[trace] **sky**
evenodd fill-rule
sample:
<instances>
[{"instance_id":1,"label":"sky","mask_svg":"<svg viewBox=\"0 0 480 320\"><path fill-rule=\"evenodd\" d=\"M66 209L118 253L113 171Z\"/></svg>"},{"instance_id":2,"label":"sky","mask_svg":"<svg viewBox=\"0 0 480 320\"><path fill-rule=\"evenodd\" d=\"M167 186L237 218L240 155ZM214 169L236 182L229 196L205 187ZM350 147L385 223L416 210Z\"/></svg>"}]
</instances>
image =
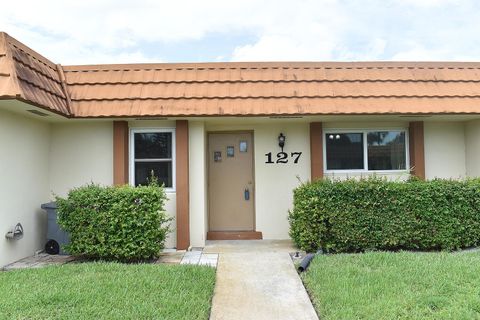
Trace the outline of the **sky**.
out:
<instances>
[{"instance_id":1,"label":"sky","mask_svg":"<svg viewBox=\"0 0 480 320\"><path fill-rule=\"evenodd\" d=\"M32 0L2 1L0 13L0 31L6 32L56 63L65 65L80 64L163 62L267 61L378 61L383 60L410 61L480 61L480 1L474 0L273 0L137 0L133 1L117 0Z\"/></svg>"}]
</instances>

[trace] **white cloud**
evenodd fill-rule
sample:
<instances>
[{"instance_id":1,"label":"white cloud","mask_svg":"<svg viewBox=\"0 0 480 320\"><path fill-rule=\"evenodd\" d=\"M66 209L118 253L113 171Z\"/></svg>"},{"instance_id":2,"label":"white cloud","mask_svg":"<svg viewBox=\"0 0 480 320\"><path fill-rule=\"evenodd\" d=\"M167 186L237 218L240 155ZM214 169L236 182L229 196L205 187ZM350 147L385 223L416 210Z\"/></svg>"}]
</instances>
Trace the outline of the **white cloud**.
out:
<instances>
[{"instance_id":1,"label":"white cloud","mask_svg":"<svg viewBox=\"0 0 480 320\"><path fill-rule=\"evenodd\" d=\"M453 4L457 5L462 3L462 0L398 0L396 1L400 4L407 5L411 5L421 7L432 7L449 5Z\"/></svg>"},{"instance_id":2,"label":"white cloud","mask_svg":"<svg viewBox=\"0 0 480 320\"><path fill-rule=\"evenodd\" d=\"M205 39L207 35L214 33L228 37L232 34L245 35L244 39L256 39L241 42L231 47L231 56L213 52L210 60L381 60L396 59L419 60L451 59L478 60L480 56L480 48L477 33L480 28L480 21L477 17L480 9L476 0L302 0L295 1L283 0L206 0L202 1L194 0L159 1L151 0L95 0L73 1L49 0L40 1L26 0L22 1L4 1L0 13L0 28L56 62L64 64L165 61L175 60L174 53L165 54L160 48L188 48L188 44ZM213 50L219 43L208 43Z\"/></svg>"},{"instance_id":3,"label":"white cloud","mask_svg":"<svg viewBox=\"0 0 480 320\"><path fill-rule=\"evenodd\" d=\"M332 59L332 53L334 44L319 37L314 37L316 44L307 44L293 37L273 35L262 36L256 43L237 47L234 50L232 58L233 61L278 61L301 60L307 61L312 60L327 60Z\"/></svg>"},{"instance_id":4,"label":"white cloud","mask_svg":"<svg viewBox=\"0 0 480 320\"><path fill-rule=\"evenodd\" d=\"M444 50L440 50L428 49L420 45L414 47L404 51L399 52L392 56L392 60L401 61L444 61L452 59L448 52ZM458 60L463 60L461 59L455 59Z\"/></svg>"},{"instance_id":5,"label":"white cloud","mask_svg":"<svg viewBox=\"0 0 480 320\"><path fill-rule=\"evenodd\" d=\"M234 49L232 60L236 61L301 60L328 60L336 58L334 54L339 48L341 34L345 32L349 17L341 10L341 6L335 1L298 1L296 6L283 5L283 9L275 9L271 14L274 18L269 23L265 23L258 32L258 40L254 43L238 46Z\"/></svg>"},{"instance_id":6,"label":"white cloud","mask_svg":"<svg viewBox=\"0 0 480 320\"><path fill-rule=\"evenodd\" d=\"M36 32L28 29L23 29L14 26L6 30L19 40L36 51L57 63L66 64L91 64L114 63L128 63L134 62L138 63L149 62L164 62L160 57L147 57L140 49L133 47L128 50L118 50L95 46L85 44L72 38L67 38L58 40L55 37Z\"/></svg>"}]
</instances>

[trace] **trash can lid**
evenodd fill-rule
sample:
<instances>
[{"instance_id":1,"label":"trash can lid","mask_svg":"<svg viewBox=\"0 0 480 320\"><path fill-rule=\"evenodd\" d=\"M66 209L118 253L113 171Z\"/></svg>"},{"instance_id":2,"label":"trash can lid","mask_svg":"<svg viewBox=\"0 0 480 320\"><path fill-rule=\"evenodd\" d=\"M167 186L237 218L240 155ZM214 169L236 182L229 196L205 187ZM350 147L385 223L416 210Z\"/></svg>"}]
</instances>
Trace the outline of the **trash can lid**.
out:
<instances>
[{"instance_id":1,"label":"trash can lid","mask_svg":"<svg viewBox=\"0 0 480 320\"><path fill-rule=\"evenodd\" d=\"M55 201L53 201L51 202L42 204L41 207L41 209L57 209L57 205Z\"/></svg>"}]
</instances>

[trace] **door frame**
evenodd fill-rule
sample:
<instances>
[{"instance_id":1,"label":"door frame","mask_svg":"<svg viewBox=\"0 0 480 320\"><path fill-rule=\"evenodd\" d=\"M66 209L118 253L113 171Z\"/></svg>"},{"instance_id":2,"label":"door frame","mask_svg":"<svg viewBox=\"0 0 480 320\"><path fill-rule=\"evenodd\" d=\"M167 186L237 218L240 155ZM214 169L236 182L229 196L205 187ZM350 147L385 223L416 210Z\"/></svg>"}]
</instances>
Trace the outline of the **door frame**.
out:
<instances>
[{"instance_id":1,"label":"door frame","mask_svg":"<svg viewBox=\"0 0 480 320\"><path fill-rule=\"evenodd\" d=\"M256 192L255 161L255 139L254 130L221 130L217 131L207 131L206 151L207 157L206 179L207 181L207 240L223 240L246 239L262 239L261 232L256 232ZM249 231L241 231L237 232L233 231L220 231L210 232L210 228L210 160L211 156L209 151L210 141L210 136L216 134L238 134L241 133L247 133L251 135L252 165L252 175L253 185L252 189L253 197L253 230Z\"/></svg>"}]
</instances>

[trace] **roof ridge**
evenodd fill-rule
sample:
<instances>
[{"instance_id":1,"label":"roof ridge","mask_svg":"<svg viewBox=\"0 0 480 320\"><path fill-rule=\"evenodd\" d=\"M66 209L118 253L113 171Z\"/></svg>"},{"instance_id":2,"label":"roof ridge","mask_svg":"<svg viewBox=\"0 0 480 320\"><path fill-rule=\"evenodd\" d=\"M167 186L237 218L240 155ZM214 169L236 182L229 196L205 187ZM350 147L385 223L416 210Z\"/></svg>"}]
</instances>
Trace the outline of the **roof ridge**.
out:
<instances>
[{"instance_id":1,"label":"roof ridge","mask_svg":"<svg viewBox=\"0 0 480 320\"><path fill-rule=\"evenodd\" d=\"M157 80L121 81L105 81L83 82L76 81L66 82L67 86L80 86L113 85L135 85L158 84L230 84L239 83L243 84L248 83L364 83L391 82L396 83L400 82L403 83L416 82L425 83L429 82L442 83L480 83L480 79L419 79L385 79L370 79L302 79L298 80L292 79L272 79L264 80L266 79L246 80L237 79L231 80Z\"/></svg>"},{"instance_id":2,"label":"roof ridge","mask_svg":"<svg viewBox=\"0 0 480 320\"><path fill-rule=\"evenodd\" d=\"M373 95L312 95L290 96L274 96L270 95L260 96L213 96L209 97L201 96L165 97L145 97L135 96L123 98L73 98L72 101L131 101L162 100L232 100L261 99L310 99L314 98L325 99L365 99L394 98L398 99L407 98L415 98L419 99L426 98L453 98L464 99L480 98L480 94L462 95L420 95L416 94L412 95Z\"/></svg>"},{"instance_id":3,"label":"roof ridge","mask_svg":"<svg viewBox=\"0 0 480 320\"><path fill-rule=\"evenodd\" d=\"M6 48L6 43L5 34L4 32L0 32L0 59L7 56ZM5 71L8 71L4 69L0 69L0 77L9 77L10 75L10 73ZM5 63L2 64L5 65ZM2 65L1 63L0 66Z\"/></svg>"},{"instance_id":4,"label":"roof ridge","mask_svg":"<svg viewBox=\"0 0 480 320\"><path fill-rule=\"evenodd\" d=\"M9 43L30 56L37 61L49 67L55 71L56 71L56 65L49 59L24 44L11 36L8 33L2 32L5 35L7 47Z\"/></svg>"},{"instance_id":5,"label":"roof ridge","mask_svg":"<svg viewBox=\"0 0 480 320\"><path fill-rule=\"evenodd\" d=\"M71 115L72 113L71 105L71 101L69 93L67 87L67 85L64 73L61 64L57 64L56 66L59 77L61 84L62 89L65 96L67 111L68 111L68 115Z\"/></svg>"},{"instance_id":6,"label":"roof ridge","mask_svg":"<svg viewBox=\"0 0 480 320\"><path fill-rule=\"evenodd\" d=\"M64 72L84 72L117 71L174 70L178 71L187 70L223 70L227 69L234 70L281 69L352 69L356 70L369 69L480 69L480 62L436 61L413 62L407 61L353 61L349 62L331 61L296 61L292 62L210 62L188 63L144 63L122 64L106 64L84 65L68 65L64 66Z\"/></svg>"},{"instance_id":7,"label":"roof ridge","mask_svg":"<svg viewBox=\"0 0 480 320\"><path fill-rule=\"evenodd\" d=\"M4 32L0 32L0 56L4 56L6 55L7 45L7 39L6 41L7 34Z\"/></svg>"}]
</instances>

